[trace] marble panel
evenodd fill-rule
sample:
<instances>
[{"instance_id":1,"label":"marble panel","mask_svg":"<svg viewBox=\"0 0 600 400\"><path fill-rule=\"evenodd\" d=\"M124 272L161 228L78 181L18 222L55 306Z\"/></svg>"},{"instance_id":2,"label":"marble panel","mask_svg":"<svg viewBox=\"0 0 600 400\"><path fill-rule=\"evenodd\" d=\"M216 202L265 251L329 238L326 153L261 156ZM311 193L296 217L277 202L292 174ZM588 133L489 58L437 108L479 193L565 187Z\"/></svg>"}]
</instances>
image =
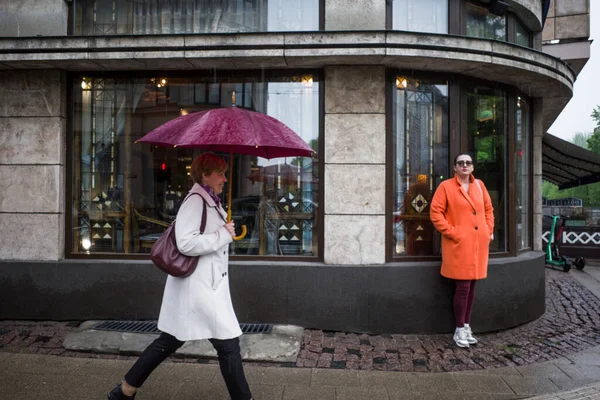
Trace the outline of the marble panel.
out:
<instances>
[{"instance_id":1,"label":"marble panel","mask_svg":"<svg viewBox=\"0 0 600 400\"><path fill-rule=\"evenodd\" d=\"M551 18L555 16L555 0L550 0L550 5L548 11L547 18Z\"/></svg>"},{"instance_id":2,"label":"marble panel","mask_svg":"<svg viewBox=\"0 0 600 400\"><path fill-rule=\"evenodd\" d=\"M0 117L5 116L65 116L66 112L65 90L66 90L64 73L57 70L14 70L0 74L0 85L3 89L0 93Z\"/></svg>"},{"instance_id":3,"label":"marble panel","mask_svg":"<svg viewBox=\"0 0 600 400\"><path fill-rule=\"evenodd\" d=\"M59 164L64 165L65 131L65 119L58 117L44 117L40 118L0 118L0 164Z\"/></svg>"},{"instance_id":4,"label":"marble panel","mask_svg":"<svg viewBox=\"0 0 600 400\"><path fill-rule=\"evenodd\" d=\"M591 0L556 0L555 3L555 16L562 16L580 14L589 14L590 10L589 1Z\"/></svg>"},{"instance_id":5,"label":"marble panel","mask_svg":"<svg viewBox=\"0 0 600 400\"><path fill-rule=\"evenodd\" d=\"M385 214L385 164L379 164L326 164L325 169L325 214L343 214L347 215L362 214Z\"/></svg>"},{"instance_id":6,"label":"marble panel","mask_svg":"<svg viewBox=\"0 0 600 400\"><path fill-rule=\"evenodd\" d=\"M589 14L582 14L555 18L555 33L556 39L565 39L588 38L590 34L590 18Z\"/></svg>"},{"instance_id":7,"label":"marble panel","mask_svg":"<svg viewBox=\"0 0 600 400\"><path fill-rule=\"evenodd\" d=\"M325 114L325 163L385 163L385 140L386 136L385 123L385 114Z\"/></svg>"},{"instance_id":8,"label":"marble panel","mask_svg":"<svg viewBox=\"0 0 600 400\"><path fill-rule=\"evenodd\" d=\"M363 30L384 30L386 23L386 2L377 0L355 0L350 2L346 0L327 0L325 7L325 29L330 31L343 30L352 30L356 31Z\"/></svg>"},{"instance_id":9,"label":"marble panel","mask_svg":"<svg viewBox=\"0 0 600 400\"><path fill-rule=\"evenodd\" d=\"M325 72L325 113L385 113L385 68L378 66L359 66L355 67L345 66L337 66L333 67L326 67Z\"/></svg>"},{"instance_id":10,"label":"marble panel","mask_svg":"<svg viewBox=\"0 0 600 400\"><path fill-rule=\"evenodd\" d=\"M347 215L326 215L324 229L325 240L324 259L325 264L346 265L358 265L381 264L385 263L385 216Z\"/></svg>"},{"instance_id":11,"label":"marble panel","mask_svg":"<svg viewBox=\"0 0 600 400\"><path fill-rule=\"evenodd\" d=\"M57 165L48 166L40 165L19 166L7 165L0 165L0 182L2 182L3 189L0 193L0 212L43 212L48 213L59 212L61 205L61 192L63 189L61 185L61 166Z\"/></svg>"},{"instance_id":12,"label":"marble panel","mask_svg":"<svg viewBox=\"0 0 600 400\"><path fill-rule=\"evenodd\" d=\"M545 23L544 28L542 34L542 40L545 41L553 40L555 37L555 27L554 18L548 18Z\"/></svg>"},{"instance_id":13,"label":"marble panel","mask_svg":"<svg viewBox=\"0 0 600 400\"><path fill-rule=\"evenodd\" d=\"M64 254L64 216L60 214L20 214L0 213L0 231L11 233L0 235L0 259L7 260L20 260L53 261L63 258Z\"/></svg>"}]
</instances>

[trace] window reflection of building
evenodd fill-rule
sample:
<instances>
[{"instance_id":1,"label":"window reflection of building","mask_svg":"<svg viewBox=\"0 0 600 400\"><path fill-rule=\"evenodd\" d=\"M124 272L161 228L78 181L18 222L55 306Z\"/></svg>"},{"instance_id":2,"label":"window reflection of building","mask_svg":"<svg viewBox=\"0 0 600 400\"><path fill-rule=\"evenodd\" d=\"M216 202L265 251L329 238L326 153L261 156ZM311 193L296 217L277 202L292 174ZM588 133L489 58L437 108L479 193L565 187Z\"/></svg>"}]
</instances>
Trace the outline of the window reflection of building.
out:
<instances>
[{"instance_id":1,"label":"window reflection of building","mask_svg":"<svg viewBox=\"0 0 600 400\"><path fill-rule=\"evenodd\" d=\"M442 34L448 33L448 0L394 0L392 10L393 14L392 19L392 29L405 31L439 33Z\"/></svg>"},{"instance_id":2,"label":"window reflection of building","mask_svg":"<svg viewBox=\"0 0 600 400\"><path fill-rule=\"evenodd\" d=\"M271 81L263 81L252 75L248 77L199 78L153 77L134 79L85 78L74 86L75 111L74 182L74 211L78 216L73 218L73 252L104 252L115 253L147 252L151 245L173 220L192 182L188 171L193 158L204 150L132 144L135 140L156 127L180 115L233 104L263 112L282 120L315 148L318 142L319 128L319 83L314 75L273 77ZM267 160L252 156L235 154L234 158L233 179L233 217L237 222L253 220L246 240L232 244L235 254L317 256L316 216L318 192L317 161L309 158L291 158ZM225 193L221 201L228 204Z\"/></svg>"},{"instance_id":3,"label":"window reflection of building","mask_svg":"<svg viewBox=\"0 0 600 400\"><path fill-rule=\"evenodd\" d=\"M529 212L530 208L530 155L530 113L528 100L521 96L517 96L515 129L516 127L516 172L517 176L516 191L516 199L517 203L516 212L516 228L517 250L525 249L530 247L530 216Z\"/></svg>"},{"instance_id":4,"label":"window reflection of building","mask_svg":"<svg viewBox=\"0 0 600 400\"><path fill-rule=\"evenodd\" d=\"M470 37L475 37L488 39L503 40L507 40L506 29L506 17L503 15L497 15L493 13L485 6L467 2L466 5L466 35Z\"/></svg>"},{"instance_id":5,"label":"window reflection of building","mask_svg":"<svg viewBox=\"0 0 600 400\"><path fill-rule=\"evenodd\" d=\"M474 164L474 176L484 182L492 200L495 217L494 241L490 243L490 252L501 252L506 251L506 178L507 174L506 155L506 93L502 90L478 86L467 89L467 133L468 151L473 154Z\"/></svg>"},{"instance_id":6,"label":"window reflection of building","mask_svg":"<svg viewBox=\"0 0 600 400\"><path fill-rule=\"evenodd\" d=\"M448 85L403 77L397 77L394 93L394 115L395 185L396 201L394 216L395 255L420 256L439 255L439 234L435 230L429 218L429 206L433 192L437 186L447 175L448 111Z\"/></svg>"},{"instance_id":7,"label":"window reflection of building","mask_svg":"<svg viewBox=\"0 0 600 400\"><path fill-rule=\"evenodd\" d=\"M138 0L134 1L114 0L83 0L75 2L74 12L76 17L75 35L108 35L127 34L142 35L165 34L244 32L288 31L315 31L319 29L319 20L318 16L319 0L247 0L243 1L219 0Z\"/></svg>"}]
</instances>

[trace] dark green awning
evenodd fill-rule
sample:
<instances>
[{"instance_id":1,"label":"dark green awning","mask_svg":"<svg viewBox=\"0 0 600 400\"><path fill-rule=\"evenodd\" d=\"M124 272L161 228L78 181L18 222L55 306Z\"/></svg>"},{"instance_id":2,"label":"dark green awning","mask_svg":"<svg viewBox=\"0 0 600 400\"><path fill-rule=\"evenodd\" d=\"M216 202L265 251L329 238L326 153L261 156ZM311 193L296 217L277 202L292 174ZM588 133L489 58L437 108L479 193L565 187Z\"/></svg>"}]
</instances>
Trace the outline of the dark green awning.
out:
<instances>
[{"instance_id":1,"label":"dark green awning","mask_svg":"<svg viewBox=\"0 0 600 400\"><path fill-rule=\"evenodd\" d=\"M575 187L600 181L600 155L549 134L545 134L543 138L542 147L542 167L543 179L555 184L561 189L565 189Z\"/></svg>"}]
</instances>

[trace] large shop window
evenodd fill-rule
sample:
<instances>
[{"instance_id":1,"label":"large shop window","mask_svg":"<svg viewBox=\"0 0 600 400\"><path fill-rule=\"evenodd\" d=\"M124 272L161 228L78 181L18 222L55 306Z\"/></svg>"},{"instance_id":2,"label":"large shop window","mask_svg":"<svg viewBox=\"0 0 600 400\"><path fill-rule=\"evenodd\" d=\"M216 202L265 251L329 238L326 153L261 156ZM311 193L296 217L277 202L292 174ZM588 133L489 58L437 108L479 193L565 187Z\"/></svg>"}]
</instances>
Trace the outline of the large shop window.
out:
<instances>
[{"instance_id":1,"label":"large shop window","mask_svg":"<svg viewBox=\"0 0 600 400\"><path fill-rule=\"evenodd\" d=\"M516 171L517 175L516 190L516 228L517 250L530 248L530 195L531 191L530 166L530 138L531 134L530 127L530 111L528 101L524 98L518 95L516 105L516 116L515 120L516 128Z\"/></svg>"},{"instance_id":2,"label":"large shop window","mask_svg":"<svg viewBox=\"0 0 600 400\"><path fill-rule=\"evenodd\" d=\"M280 31L319 31L319 0L246 0L242 1L228 0L138 0L134 1L116 0L74 0L74 34L88 36L133 34L138 35L200 33L255 32Z\"/></svg>"},{"instance_id":3,"label":"large shop window","mask_svg":"<svg viewBox=\"0 0 600 400\"><path fill-rule=\"evenodd\" d=\"M113 79L106 76L74 79L72 174L72 231L70 247L72 254L121 253L147 253L155 241L173 220L183 199L193 183L189 174L191 162L202 150L153 146L133 143L152 129L180 115L219 107L235 105L266 113L282 121L301 136L318 154L320 99L320 83L317 73L294 76L272 76L266 79L252 76L237 76L184 78L173 76L161 76L125 79ZM234 155L232 214L237 226L246 225L249 233L243 240L232 243L231 252L235 255L276 256L318 256L318 201L319 171L317 158L282 158L269 160L245 155ZM223 204L227 204L226 190L223 195Z\"/></svg>"},{"instance_id":4,"label":"large shop window","mask_svg":"<svg viewBox=\"0 0 600 400\"><path fill-rule=\"evenodd\" d=\"M394 30L447 34L448 32L448 0L393 0L392 13L393 17L392 28Z\"/></svg>"},{"instance_id":5,"label":"large shop window","mask_svg":"<svg viewBox=\"0 0 600 400\"><path fill-rule=\"evenodd\" d=\"M481 86L467 89L467 150L473 155L474 163L474 176L484 182L491 197L494 209L495 224L494 233L495 239L491 242L490 251L497 252L507 252L507 231L506 227L507 203L507 193L506 186L507 168L506 95L505 91Z\"/></svg>"},{"instance_id":6,"label":"large shop window","mask_svg":"<svg viewBox=\"0 0 600 400\"><path fill-rule=\"evenodd\" d=\"M433 193L441 181L448 178L448 84L444 81L420 80L397 76L393 93L393 109L394 193L393 232L395 243L394 256L431 256L440 254L440 237L430 220L430 204Z\"/></svg>"},{"instance_id":7,"label":"large shop window","mask_svg":"<svg viewBox=\"0 0 600 400\"><path fill-rule=\"evenodd\" d=\"M503 15L497 15L489 11L489 9L485 6L472 3L466 3L466 35L470 37L474 37L499 40L507 40L506 27L506 17Z\"/></svg>"}]
</instances>

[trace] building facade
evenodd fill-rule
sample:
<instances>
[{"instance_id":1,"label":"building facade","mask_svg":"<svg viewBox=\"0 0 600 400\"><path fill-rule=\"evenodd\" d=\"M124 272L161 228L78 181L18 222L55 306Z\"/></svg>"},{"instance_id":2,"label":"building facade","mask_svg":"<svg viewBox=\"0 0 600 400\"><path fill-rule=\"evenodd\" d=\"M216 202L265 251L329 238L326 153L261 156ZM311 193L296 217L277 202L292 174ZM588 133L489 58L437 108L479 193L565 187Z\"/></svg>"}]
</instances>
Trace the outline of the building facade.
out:
<instances>
[{"instance_id":1,"label":"building facade","mask_svg":"<svg viewBox=\"0 0 600 400\"><path fill-rule=\"evenodd\" d=\"M399 333L435 333L453 330L451 303L452 284L439 276L440 238L429 220L429 201L438 184L451 176L454 155L467 151L473 154L476 176L485 182L493 201L496 222L488 279L480 283L474 318L480 331L503 329L531 321L544 313L544 258L541 249L542 136L572 96L572 85L589 56L589 4L587 0L556 1L378 0L249 0L142 0L128 3L114 0L23 0L0 6L0 171L6 189L0 195L0 319L153 319L157 316L165 277L149 262L148 248L171 221L191 183L188 172L192 158L202 150L158 147L134 143L147 132L182 114L233 105L266 113L286 123L317 152L313 158L268 159L234 155L232 208L234 220L248 227L248 236L231 245L231 283L235 307L242 322L286 323L332 330Z\"/></svg>"}]
</instances>

